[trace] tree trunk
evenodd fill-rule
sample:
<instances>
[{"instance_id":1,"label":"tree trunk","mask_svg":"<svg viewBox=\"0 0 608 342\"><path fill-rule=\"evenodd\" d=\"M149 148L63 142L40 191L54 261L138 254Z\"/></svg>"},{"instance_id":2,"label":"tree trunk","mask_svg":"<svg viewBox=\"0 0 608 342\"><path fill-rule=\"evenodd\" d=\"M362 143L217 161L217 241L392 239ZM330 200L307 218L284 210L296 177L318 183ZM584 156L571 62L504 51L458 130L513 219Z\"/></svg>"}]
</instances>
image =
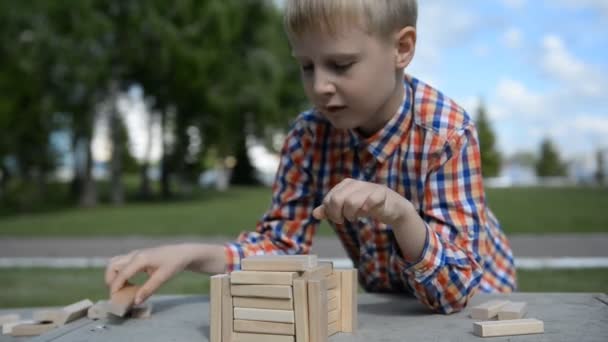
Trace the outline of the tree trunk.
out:
<instances>
[{"instance_id":1,"label":"tree trunk","mask_svg":"<svg viewBox=\"0 0 608 342\"><path fill-rule=\"evenodd\" d=\"M150 181L148 173L149 169L149 164L151 159L151 155L153 142L153 115L151 112L148 114L147 131L147 137L146 148L143 162L140 167L140 184L139 188L138 197L143 200L149 200L151 197Z\"/></svg>"},{"instance_id":2,"label":"tree trunk","mask_svg":"<svg viewBox=\"0 0 608 342\"><path fill-rule=\"evenodd\" d=\"M111 202L115 205L120 205L124 204L124 188L122 182L122 172L123 144L125 143L121 133L121 120L116 106L117 92L113 91L113 95L111 96L110 113L111 140L112 144L111 169Z\"/></svg>"},{"instance_id":3,"label":"tree trunk","mask_svg":"<svg viewBox=\"0 0 608 342\"><path fill-rule=\"evenodd\" d=\"M165 137L167 125L167 111L163 110L161 113L161 128L162 150L161 173L161 195L162 199L169 199L172 195L171 191L170 176L171 171L170 168L170 160L169 149L167 141Z\"/></svg>"},{"instance_id":4,"label":"tree trunk","mask_svg":"<svg viewBox=\"0 0 608 342\"><path fill-rule=\"evenodd\" d=\"M92 174L93 163L92 148L91 140L87 138L83 139L86 143L86 149L85 166L83 174L83 185L81 194L80 199L80 205L84 207L93 207L97 205L97 193L96 184Z\"/></svg>"}]
</instances>

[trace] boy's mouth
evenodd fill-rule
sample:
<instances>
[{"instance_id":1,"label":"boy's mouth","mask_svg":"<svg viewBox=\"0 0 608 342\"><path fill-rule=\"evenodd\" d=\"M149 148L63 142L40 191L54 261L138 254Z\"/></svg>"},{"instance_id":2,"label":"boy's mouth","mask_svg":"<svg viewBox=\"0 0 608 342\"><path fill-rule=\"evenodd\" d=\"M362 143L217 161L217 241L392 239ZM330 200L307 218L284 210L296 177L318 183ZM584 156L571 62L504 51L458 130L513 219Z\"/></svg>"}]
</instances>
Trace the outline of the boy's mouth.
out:
<instances>
[{"instance_id":1,"label":"boy's mouth","mask_svg":"<svg viewBox=\"0 0 608 342\"><path fill-rule=\"evenodd\" d=\"M330 113L331 114L336 113L346 108L346 106L340 106L335 105L331 106L326 106L325 108L326 112Z\"/></svg>"}]
</instances>

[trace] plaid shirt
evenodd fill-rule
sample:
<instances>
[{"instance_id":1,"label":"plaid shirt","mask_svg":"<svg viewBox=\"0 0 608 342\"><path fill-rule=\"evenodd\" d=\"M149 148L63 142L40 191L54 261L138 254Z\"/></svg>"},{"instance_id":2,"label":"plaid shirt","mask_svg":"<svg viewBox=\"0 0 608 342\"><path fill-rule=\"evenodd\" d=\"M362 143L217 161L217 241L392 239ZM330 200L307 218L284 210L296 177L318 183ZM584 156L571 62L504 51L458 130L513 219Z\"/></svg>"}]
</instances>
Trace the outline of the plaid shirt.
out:
<instances>
[{"instance_id":1,"label":"plaid shirt","mask_svg":"<svg viewBox=\"0 0 608 342\"><path fill-rule=\"evenodd\" d=\"M281 161L274 185L271 206L257 225L255 232L243 232L235 242L226 243L227 271L239 269L241 257L258 254L309 254L319 221L312 217L312 210L322 203L324 196L343 179L351 178L385 185L403 196L412 203L426 224L426 242L420 259L415 262L404 261L390 226L368 218L342 224L331 224L359 272L359 281L365 290L373 292L411 292L424 304L437 312L448 313L461 310L476 290L487 292L511 292L515 287L515 269L510 245L497 220L487 206L482 179L478 138L474 124L464 110L440 92L408 75L404 80L405 96L399 111L378 133L365 139L353 130L337 130L315 110L300 114L286 139L281 155Z\"/></svg>"}]
</instances>

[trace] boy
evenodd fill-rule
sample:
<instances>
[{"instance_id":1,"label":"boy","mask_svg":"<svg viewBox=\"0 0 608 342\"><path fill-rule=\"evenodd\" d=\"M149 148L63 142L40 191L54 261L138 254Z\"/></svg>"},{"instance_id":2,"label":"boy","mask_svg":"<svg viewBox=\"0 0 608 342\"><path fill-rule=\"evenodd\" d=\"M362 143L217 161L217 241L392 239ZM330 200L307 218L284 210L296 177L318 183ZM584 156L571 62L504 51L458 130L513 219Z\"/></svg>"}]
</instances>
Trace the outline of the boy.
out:
<instances>
[{"instance_id":1,"label":"boy","mask_svg":"<svg viewBox=\"0 0 608 342\"><path fill-rule=\"evenodd\" d=\"M194 245L167 246L135 252L114 258L107 269L106 279L113 292L119 288L137 271L146 270L151 276L138 295L138 302L144 299L176 272L185 269L215 273L239 269L241 257L257 254L304 254L310 251L313 236L320 220L327 219L337 233L359 273L360 284L368 291L413 293L424 304L437 312L450 313L462 309L477 290L488 292L507 292L515 289L515 270L509 244L497 221L486 205L481 172L478 140L474 124L464 110L435 89L404 73L415 52L417 5L416 0L286 0L285 27L296 59L300 62L304 89L315 108L298 116L286 140L273 192L272 205L253 232L241 234L236 241L222 246Z\"/></svg>"}]
</instances>

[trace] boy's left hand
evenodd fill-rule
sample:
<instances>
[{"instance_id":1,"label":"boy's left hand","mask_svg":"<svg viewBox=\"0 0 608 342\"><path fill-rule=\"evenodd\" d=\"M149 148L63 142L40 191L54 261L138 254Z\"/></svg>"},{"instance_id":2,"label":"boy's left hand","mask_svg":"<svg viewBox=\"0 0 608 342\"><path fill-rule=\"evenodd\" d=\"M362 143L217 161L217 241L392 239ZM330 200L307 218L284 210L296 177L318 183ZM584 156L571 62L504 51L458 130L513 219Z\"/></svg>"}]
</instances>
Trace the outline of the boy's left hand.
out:
<instances>
[{"instance_id":1,"label":"boy's left hand","mask_svg":"<svg viewBox=\"0 0 608 342\"><path fill-rule=\"evenodd\" d=\"M352 222L361 217L372 217L386 224L393 225L402 220L414 209L411 203L406 199L394 191L383 185L351 179L347 178L334 187L325 197L322 204L313 210L313 216L318 220L328 219L338 224L344 223L344 219Z\"/></svg>"}]
</instances>

